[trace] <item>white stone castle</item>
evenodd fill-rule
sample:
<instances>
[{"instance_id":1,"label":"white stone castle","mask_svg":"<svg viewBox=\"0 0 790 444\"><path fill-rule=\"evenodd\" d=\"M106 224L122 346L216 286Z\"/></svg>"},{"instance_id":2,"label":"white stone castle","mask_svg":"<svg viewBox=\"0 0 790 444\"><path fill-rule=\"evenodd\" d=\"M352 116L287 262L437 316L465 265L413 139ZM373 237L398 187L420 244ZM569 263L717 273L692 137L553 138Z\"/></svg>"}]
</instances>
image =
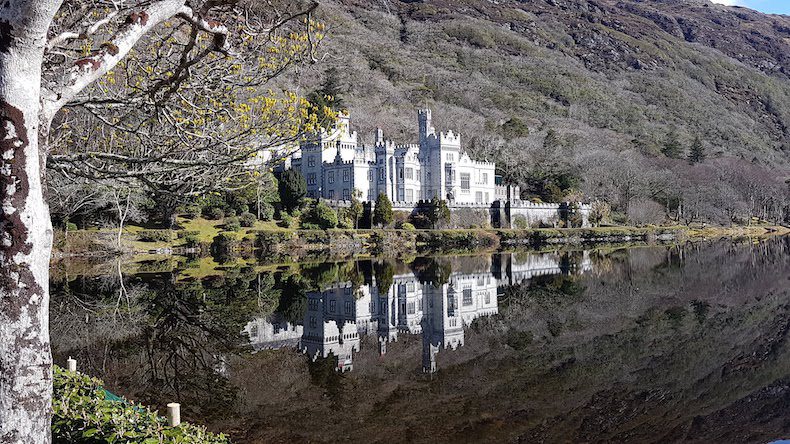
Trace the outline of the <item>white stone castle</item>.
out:
<instances>
[{"instance_id":1,"label":"white stone castle","mask_svg":"<svg viewBox=\"0 0 790 444\"><path fill-rule=\"evenodd\" d=\"M398 144L384 138L382 129L377 130L374 147L359 144L357 132L350 131L350 117L342 113L333 131L317 134L312 140L301 144L299 149L280 167L296 169L303 174L307 185L307 197L336 202L339 206L348 204L352 197L373 203L381 193L390 199L394 210L412 212L421 201L429 201L435 197L446 201L451 212L472 211L476 217L460 216L467 219L486 220L486 224L500 228L524 228L544 226L559 226L560 220L567 220L569 203L536 203L521 200L519 187L502 183L501 177L496 176L496 163L473 160L462 148L460 135L453 132L437 132L432 125L430 109L422 109L418 111L419 139L418 144ZM575 205L582 217L582 226L588 226L588 216L591 210L590 204Z\"/></svg>"},{"instance_id":2,"label":"white stone castle","mask_svg":"<svg viewBox=\"0 0 790 444\"><path fill-rule=\"evenodd\" d=\"M333 132L320 134L316 139L301 145L300 150L291 160L291 167L300 170L306 179L308 197L332 200L350 200L355 193L360 200L375 201L379 194L385 194L391 201L413 206L421 200L429 200L435 197L446 200L450 203L488 205L502 197L503 191L497 192L495 181L495 163L473 161L462 148L460 135L449 131L445 133L437 132L432 125L430 109L418 110L419 134L419 143L401 145L385 139L381 128L377 131L374 147L359 144L357 132L350 132L350 117L342 114Z\"/></svg>"}]
</instances>

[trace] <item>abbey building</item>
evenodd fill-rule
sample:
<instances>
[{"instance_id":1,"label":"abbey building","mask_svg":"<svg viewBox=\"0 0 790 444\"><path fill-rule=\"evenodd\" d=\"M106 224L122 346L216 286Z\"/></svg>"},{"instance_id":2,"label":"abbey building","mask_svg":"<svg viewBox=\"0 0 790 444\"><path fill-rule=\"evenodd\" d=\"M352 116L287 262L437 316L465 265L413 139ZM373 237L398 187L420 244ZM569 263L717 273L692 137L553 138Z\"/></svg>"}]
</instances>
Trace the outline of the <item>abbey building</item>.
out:
<instances>
[{"instance_id":1,"label":"abbey building","mask_svg":"<svg viewBox=\"0 0 790 444\"><path fill-rule=\"evenodd\" d=\"M446 200L450 203L488 205L502 197L504 189L500 190L498 198L494 163L474 161L462 149L460 136L452 132L437 132L432 125L430 109L418 110L419 133L417 144L397 144L384 138L382 129L377 131L374 146L364 146L358 142L358 134L350 131L349 116L342 116L333 132L320 134L317 139L301 145L300 151L291 161L291 167L301 171L307 183L308 197L332 200L350 200L354 193L361 200L374 201L379 194L385 194L392 201L405 206L414 205L421 200L429 200L435 197Z\"/></svg>"}]
</instances>

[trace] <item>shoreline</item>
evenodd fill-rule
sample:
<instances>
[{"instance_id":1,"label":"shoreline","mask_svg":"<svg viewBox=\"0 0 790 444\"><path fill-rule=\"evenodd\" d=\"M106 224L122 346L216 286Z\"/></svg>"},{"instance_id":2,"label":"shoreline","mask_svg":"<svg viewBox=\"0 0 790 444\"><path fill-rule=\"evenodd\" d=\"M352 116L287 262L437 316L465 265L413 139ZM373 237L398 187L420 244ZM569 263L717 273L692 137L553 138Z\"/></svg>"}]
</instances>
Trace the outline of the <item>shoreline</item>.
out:
<instances>
[{"instance_id":1,"label":"shoreline","mask_svg":"<svg viewBox=\"0 0 790 444\"><path fill-rule=\"evenodd\" d=\"M183 243L183 231L172 230L170 242L141 242L135 232L125 232L122 238L122 247L118 248L114 240L116 233L109 231L81 231L58 234L52 264L70 260L99 261L148 258L152 259L172 257L255 257L271 264L282 258L284 262L293 262L293 258L313 260L348 259L359 257L400 257L404 256L490 252L513 250L538 250L545 247L664 243L726 238L749 238L783 236L790 235L790 228L781 226L721 227L634 227L619 226L611 227L549 229L464 229L430 230L364 229L300 230L276 229L218 233L210 242L204 241L188 246Z\"/></svg>"}]
</instances>

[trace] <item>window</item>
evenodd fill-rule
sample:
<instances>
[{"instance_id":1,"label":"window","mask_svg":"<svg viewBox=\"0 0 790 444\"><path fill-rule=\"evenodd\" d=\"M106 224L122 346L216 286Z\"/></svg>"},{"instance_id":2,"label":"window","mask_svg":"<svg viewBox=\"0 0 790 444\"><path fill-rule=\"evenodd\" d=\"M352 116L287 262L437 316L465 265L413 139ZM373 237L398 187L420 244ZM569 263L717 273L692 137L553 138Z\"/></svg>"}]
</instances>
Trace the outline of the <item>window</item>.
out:
<instances>
[{"instance_id":1,"label":"window","mask_svg":"<svg viewBox=\"0 0 790 444\"><path fill-rule=\"evenodd\" d=\"M406 284L406 291L409 292L414 292L415 290L415 284L412 282Z\"/></svg>"},{"instance_id":2,"label":"window","mask_svg":"<svg viewBox=\"0 0 790 444\"><path fill-rule=\"evenodd\" d=\"M484 184L488 184L488 174L486 173L482 173L481 179L481 183Z\"/></svg>"},{"instance_id":3,"label":"window","mask_svg":"<svg viewBox=\"0 0 790 444\"><path fill-rule=\"evenodd\" d=\"M402 179L403 179L404 175L404 170L403 168L399 168L399 178Z\"/></svg>"},{"instance_id":4,"label":"window","mask_svg":"<svg viewBox=\"0 0 790 444\"><path fill-rule=\"evenodd\" d=\"M309 324L311 328L315 328L317 324L316 322L316 318L313 316L311 316L309 322Z\"/></svg>"},{"instance_id":5,"label":"window","mask_svg":"<svg viewBox=\"0 0 790 444\"><path fill-rule=\"evenodd\" d=\"M329 311L330 313L334 313L336 310L336 301L334 300L330 300L329 307Z\"/></svg>"},{"instance_id":6,"label":"window","mask_svg":"<svg viewBox=\"0 0 790 444\"><path fill-rule=\"evenodd\" d=\"M481 191L477 191L475 194L475 202L479 204L482 203L483 203L483 194Z\"/></svg>"},{"instance_id":7,"label":"window","mask_svg":"<svg viewBox=\"0 0 790 444\"><path fill-rule=\"evenodd\" d=\"M310 167L314 167L316 163L315 158L315 156L308 156L308 166Z\"/></svg>"},{"instance_id":8,"label":"window","mask_svg":"<svg viewBox=\"0 0 790 444\"><path fill-rule=\"evenodd\" d=\"M258 328L257 324L255 325L253 325L250 330L250 337L253 338L257 338L258 334Z\"/></svg>"},{"instance_id":9,"label":"window","mask_svg":"<svg viewBox=\"0 0 790 444\"><path fill-rule=\"evenodd\" d=\"M377 180L381 183L383 183L385 179L385 171L383 168L379 170L379 180Z\"/></svg>"},{"instance_id":10,"label":"window","mask_svg":"<svg viewBox=\"0 0 790 444\"><path fill-rule=\"evenodd\" d=\"M328 183L334 183L335 179L335 176L334 171L333 171L328 172L327 180L328 178Z\"/></svg>"},{"instance_id":11,"label":"window","mask_svg":"<svg viewBox=\"0 0 790 444\"><path fill-rule=\"evenodd\" d=\"M343 189L343 200L347 200L346 201L350 200L350 190L348 189Z\"/></svg>"},{"instance_id":12,"label":"window","mask_svg":"<svg viewBox=\"0 0 790 444\"><path fill-rule=\"evenodd\" d=\"M352 312L352 305L351 301L346 301L344 305L345 314L349 316Z\"/></svg>"},{"instance_id":13,"label":"window","mask_svg":"<svg viewBox=\"0 0 790 444\"><path fill-rule=\"evenodd\" d=\"M467 306L472 305L472 292L471 288L468 288L463 290L463 298L462 302L463 306Z\"/></svg>"},{"instance_id":14,"label":"window","mask_svg":"<svg viewBox=\"0 0 790 444\"><path fill-rule=\"evenodd\" d=\"M487 191L485 194L485 198L484 202L487 203L489 202L489 194Z\"/></svg>"},{"instance_id":15,"label":"window","mask_svg":"<svg viewBox=\"0 0 790 444\"><path fill-rule=\"evenodd\" d=\"M411 168L406 168L405 171L405 178L408 179L413 179L414 177L414 170Z\"/></svg>"},{"instance_id":16,"label":"window","mask_svg":"<svg viewBox=\"0 0 790 444\"><path fill-rule=\"evenodd\" d=\"M447 153L446 155L446 159L449 163L450 162L454 161L454 154L452 153Z\"/></svg>"},{"instance_id":17,"label":"window","mask_svg":"<svg viewBox=\"0 0 790 444\"><path fill-rule=\"evenodd\" d=\"M407 314L415 314L416 312L416 304L415 302L411 302L407 304Z\"/></svg>"},{"instance_id":18,"label":"window","mask_svg":"<svg viewBox=\"0 0 790 444\"><path fill-rule=\"evenodd\" d=\"M462 190L469 191L470 189L470 173L461 173L460 175L461 187Z\"/></svg>"},{"instance_id":19,"label":"window","mask_svg":"<svg viewBox=\"0 0 790 444\"><path fill-rule=\"evenodd\" d=\"M309 173L307 179L307 184L310 185L315 185L316 183L316 174L314 173Z\"/></svg>"},{"instance_id":20,"label":"window","mask_svg":"<svg viewBox=\"0 0 790 444\"><path fill-rule=\"evenodd\" d=\"M404 201L404 191L401 189L400 188L397 192L397 200L401 202Z\"/></svg>"},{"instance_id":21,"label":"window","mask_svg":"<svg viewBox=\"0 0 790 444\"><path fill-rule=\"evenodd\" d=\"M490 293L486 293L485 298L485 303L486 305L490 304L491 300L491 296Z\"/></svg>"},{"instance_id":22,"label":"window","mask_svg":"<svg viewBox=\"0 0 790 444\"><path fill-rule=\"evenodd\" d=\"M350 180L350 171L348 170L344 170L343 173L343 181L345 182L349 182Z\"/></svg>"},{"instance_id":23,"label":"window","mask_svg":"<svg viewBox=\"0 0 790 444\"><path fill-rule=\"evenodd\" d=\"M308 309L311 311L317 311L318 309L318 302L320 302L316 299L309 299L308 304Z\"/></svg>"},{"instance_id":24,"label":"window","mask_svg":"<svg viewBox=\"0 0 790 444\"><path fill-rule=\"evenodd\" d=\"M405 198L406 202L413 202L414 198L414 195L413 190L409 189L406 189L405 192Z\"/></svg>"},{"instance_id":25,"label":"window","mask_svg":"<svg viewBox=\"0 0 790 444\"><path fill-rule=\"evenodd\" d=\"M334 190L329 190L328 193L328 199L332 200L333 198L334 200L335 196Z\"/></svg>"},{"instance_id":26,"label":"window","mask_svg":"<svg viewBox=\"0 0 790 444\"><path fill-rule=\"evenodd\" d=\"M372 190L368 190L367 199L368 201L372 201L375 200L374 195L374 191L371 189Z\"/></svg>"},{"instance_id":27,"label":"window","mask_svg":"<svg viewBox=\"0 0 790 444\"><path fill-rule=\"evenodd\" d=\"M374 170L370 169L368 171L368 181L373 181L373 171Z\"/></svg>"}]
</instances>

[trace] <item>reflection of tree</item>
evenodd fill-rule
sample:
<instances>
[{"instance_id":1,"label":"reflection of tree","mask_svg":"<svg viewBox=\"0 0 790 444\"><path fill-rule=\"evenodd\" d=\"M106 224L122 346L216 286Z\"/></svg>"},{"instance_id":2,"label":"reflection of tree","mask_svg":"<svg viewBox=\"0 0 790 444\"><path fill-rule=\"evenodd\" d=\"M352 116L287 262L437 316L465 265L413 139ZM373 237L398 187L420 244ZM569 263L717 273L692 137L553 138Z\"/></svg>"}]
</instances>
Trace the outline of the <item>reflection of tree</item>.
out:
<instances>
[{"instance_id":1,"label":"reflection of tree","mask_svg":"<svg viewBox=\"0 0 790 444\"><path fill-rule=\"evenodd\" d=\"M392 263L387 261L378 261L373 264L374 273L379 293L384 294L388 292L394 281L394 267Z\"/></svg>"},{"instance_id":2,"label":"reflection of tree","mask_svg":"<svg viewBox=\"0 0 790 444\"><path fill-rule=\"evenodd\" d=\"M337 371L337 357L331 355L325 358L323 357L308 361L308 370L313 384L324 389L327 396L331 399L333 403L339 403L341 399L344 378L342 373Z\"/></svg>"},{"instance_id":3,"label":"reflection of tree","mask_svg":"<svg viewBox=\"0 0 790 444\"><path fill-rule=\"evenodd\" d=\"M204 416L219 414L230 409L236 395L235 390L224 377L224 368L229 357L241 350L246 340L240 333L252 315L269 315L277 300L278 292L273 289L274 281L271 277L260 277L250 269L228 269L223 276L178 284L171 279L158 282L146 301L149 320L140 344L145 364L137 371L143 398L149 398L152 403L168 399L178 400L185 404L185 408Z\"/></svg>"},{"instance_id":4,"label":"reflection of tree","mask_svg":"<svg viewBox=\"0 0 790 444\"><path fill-rule=\"evenodd\" d=\"M429 283L435 287L439 287L449 282L449 279L452 272L452 267L449 261L432 258L418 257L411 264L412 270L421 283Z\"/></svg>"},{"instance_id":5,"label":"reflection of tree","mask_svg":"<svg viewBox=\"0 0 790 444\"><path fill-rule=\"evenodd\" d=\"M285 320L293 325L302 324L304 317L307 307L307 302L306 293L310 286L307 280L301 276L295 274L283 279L281 295L278 306L277 312L282 314Z\"/></svg>"}]
</instances>

